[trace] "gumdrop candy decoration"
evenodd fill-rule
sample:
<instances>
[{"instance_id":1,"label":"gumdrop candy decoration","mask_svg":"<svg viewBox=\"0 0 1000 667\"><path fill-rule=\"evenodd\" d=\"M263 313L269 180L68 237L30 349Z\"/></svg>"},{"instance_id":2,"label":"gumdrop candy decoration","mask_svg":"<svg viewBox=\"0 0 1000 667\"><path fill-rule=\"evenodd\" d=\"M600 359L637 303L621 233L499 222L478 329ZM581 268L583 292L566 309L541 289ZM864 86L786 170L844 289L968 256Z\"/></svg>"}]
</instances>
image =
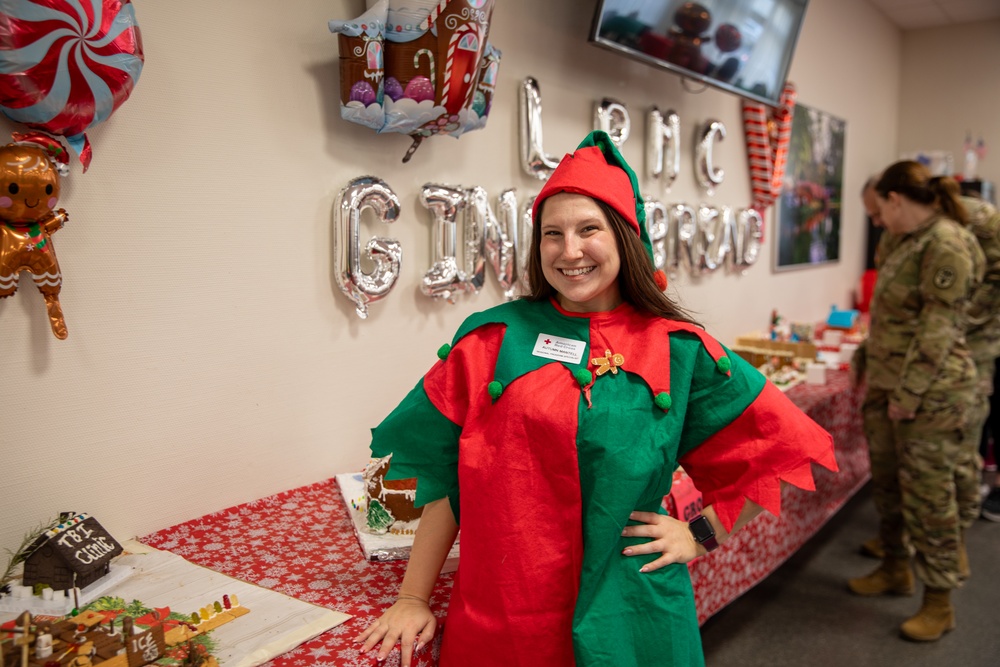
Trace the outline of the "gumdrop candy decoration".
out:
<instances>
[{"instance_id":1,"label":"gumdrop candy decoration","mask_svg":"<svg viewBox=\"0 0 1000 667\"><path fill-rule=\"evenodd\" d=\"M346 120L369 127L380 133L393 132L413 136L413 143L402 160L407 163L424 138L439 134L459 135L484 127L492 104L501 52L487 42L494 0L370 0L368 11L352 21L329 20L329 30L337 34L340 53L340 81L341 115Z\"/></svg>"},{"instance_id":2,"label":"gumdrop candy decoration","mask_svg":"<svg viewBox=\"0 0 1000 667\"><path fill-rule=\"evenodd\" d=\"M14 142L0 147L0 298L12 296L17 290L21 272L28 272L43 295L52 332L58 339L65 339L68 334L59 300L62 278L51 236L69 220L65 210L55 208L60 192L60 176L68 172L67 151L58 141L42 133L14 134Z\"/></svg>"},{"instance_id":3,"label":"gumdrop candy decoration","mask_svg":"<svg viewBox=\"0 0 1000 667\"><path fill-rule=\"evenodd\" d=\"M79 157L85 172L91 162L92 150L85 131L109 118L128 98L139 78L144 60L140 33L130 0L0 0L0 109L7 117L35 129L64 137Z\"/></svg>"}]
</instances>

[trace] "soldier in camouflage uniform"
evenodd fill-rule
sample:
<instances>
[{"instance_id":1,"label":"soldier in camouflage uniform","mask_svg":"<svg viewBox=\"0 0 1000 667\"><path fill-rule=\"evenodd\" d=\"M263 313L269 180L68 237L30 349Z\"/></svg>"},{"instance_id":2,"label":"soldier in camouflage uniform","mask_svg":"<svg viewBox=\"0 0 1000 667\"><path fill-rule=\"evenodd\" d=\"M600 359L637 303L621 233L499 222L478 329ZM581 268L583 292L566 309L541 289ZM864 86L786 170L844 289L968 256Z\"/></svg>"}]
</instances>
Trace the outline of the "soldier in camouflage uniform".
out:
<instances>
[{"instance_id":1,"label":"soldier in camouflage uniform","mask_svg":"<svg viewBox=\"0 0 1000 667\"><path fill-rule=\"evenodd\" d=\"M973 197L961 197L960 201L967 214L967 228L974 233L986 257L984 281L976 290L970 301L966 339L977 369L978 387L975 404L970 410L967 426L966 440L971 443L979 440L990 411L990 397L993 391L996 358L1000 355L1000 213L989 203ZM956 493L960 522L963 531L973 524L979 515L981 501L980 488L983 462L981 456L974 454L964 465L956 467ZM866 212L876 226L882 227L875 188L878 179L873 177L866 182L862 195ZM891 254L900 237L884 231L880 237L875 255L876 269L883 259ZM880 558L885 555L880 539L876 537L862 543L862 553ZM863 375L866 350L864 343L856 352L852 364L856 379ZM962 541L960 545L960 574L963 579L969 576L968 560Z\"/></svg>"},{"instance_id":2,"label":"soldier in camouflage uniform","mask_svg":"<svg viewBox=\"0 0 1000 667\"><path fill-rule=\"evenodd\" d=\"M995 360L1000 354L1000 213L989 203L973 197L962 197L960 201L968 214L968 229L974 233L986 257L985 280L973 295L968 313L967 343L977 368L978 379L977 399L969 418L967 438L978 443L990 411L990 399L994 386ZM972 525L979 516L981 503L980 486L982 478L982 459L978 454L973 457L971 467L957 469L956 488L961 525L964 530Z\"/></svg>"},{"instance_id":3,"label":"soldier in camouflage uniform","mask_svg":"<svg viewBox=\"0 0 1000 667\"><path fill-rule=\"evenodd\" d=\"M985 258L974 235L964 227L965 212L957 198L958 186L951 178L932 178L925 166L907 160L890 166L876 184L880 214L887 231L895 237L890 253L882 258L872 301L870 334L866 346L867 393L864 405L864 424L870 447L874 499L880 516L880 536L886 553L881 565L871 575L850 580L849 587L858 595L909 594L915 589L904 534L910 538L919 576L926 586L922 610L901 625L901 634L910 639L932 641L955 626L949 591L960 584L958 556L960 536L955 480L957 466L970 465L976 447L967 441L965 432L977 389L976 369L965 339L970 298L983 280Z\"/></svg>"}]
</instances>

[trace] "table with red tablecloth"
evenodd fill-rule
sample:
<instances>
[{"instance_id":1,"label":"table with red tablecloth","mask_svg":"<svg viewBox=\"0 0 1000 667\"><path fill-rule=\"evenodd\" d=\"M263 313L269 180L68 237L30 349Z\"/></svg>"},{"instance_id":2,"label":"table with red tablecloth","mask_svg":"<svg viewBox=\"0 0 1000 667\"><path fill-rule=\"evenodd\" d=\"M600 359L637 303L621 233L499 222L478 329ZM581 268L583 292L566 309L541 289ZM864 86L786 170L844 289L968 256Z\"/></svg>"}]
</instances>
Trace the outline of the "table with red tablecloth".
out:
<instances>
[{"instance_id":1,"label":"table with red tablecloth","mask_svg":"<svg viewBox=\"0 0 1000 667\"><path fill-rule=\"evenodd\" d=\"M394 601L405 567L405 561L371 562L364 560L344 501L333 478L204 516L141 538L145 544L170 551L206 567L355 617L269 662L274 667L373 667L373 655L361 655L352 639ZM869 478L869 463L859 415L860 394L849 386L847 371L830 371L826 385L800 385L788 391L789 398L834 436L839 474L814 465L815 493L787 486L782 496L782 518L763 513L718 550L689 564L701 623L776 569L825 524ZM431 608L443 620L454 574L442 574L435 589ZM436 664L437 642L415 664L426 666ZM397 651L384 665L398 665Z\"/></svg>"}]
</instances>

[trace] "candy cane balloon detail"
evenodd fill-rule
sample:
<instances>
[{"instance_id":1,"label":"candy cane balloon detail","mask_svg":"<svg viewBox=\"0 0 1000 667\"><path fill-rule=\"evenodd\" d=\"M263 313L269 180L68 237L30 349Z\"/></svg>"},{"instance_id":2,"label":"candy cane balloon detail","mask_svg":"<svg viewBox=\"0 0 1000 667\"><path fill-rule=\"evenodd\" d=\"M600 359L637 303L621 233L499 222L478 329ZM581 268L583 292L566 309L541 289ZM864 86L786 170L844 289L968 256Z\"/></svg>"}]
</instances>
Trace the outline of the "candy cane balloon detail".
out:
<instances>
[{"instance_id":1,"label":"candy cane balloon detail","mask_svg":"<svg viewBox=\"0 0 1000 667\"><path fill-rule=\"evenodd\" d=\"M742 107L749 164L752 196L751 206L758 211L763 219L763 213L775 200L781 189L786 164L795 104L796 91L793 83L787 82L780 99L779 106L769 115L764 106L744 100Z\"/></svg>"},{"instance_id":2,"label":"candy cane balloon detail","mask_svg":"<svg viewBox=\"0 0 1000 667\"><path fill-rule=\"evenodd\" d=\"M85 131L109 118L130 95L139 78L144 60L140 33L131 0L0 0L0 111L10 118L36 129L63 136L77 153L85 171L90 165L92 150Z\"/></svg>"}]
</instances>

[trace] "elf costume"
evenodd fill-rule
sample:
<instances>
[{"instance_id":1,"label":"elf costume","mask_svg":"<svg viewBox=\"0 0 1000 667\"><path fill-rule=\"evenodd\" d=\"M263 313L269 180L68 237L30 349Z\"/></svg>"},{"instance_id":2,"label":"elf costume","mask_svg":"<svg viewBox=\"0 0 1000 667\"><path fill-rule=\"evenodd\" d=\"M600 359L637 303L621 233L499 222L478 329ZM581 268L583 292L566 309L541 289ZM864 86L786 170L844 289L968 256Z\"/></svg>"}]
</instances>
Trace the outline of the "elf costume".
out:
<instances>
[{"instance_id":1,"label":"elf costume","mask_svg":"<svg viewBox=\"0 0 1000 667\"><path fill-rule=\"evenodd\" d=\"M608 312L569 313L556 302L518 300L472 315L439 355L441 359L373 433L373 455L393 455L389 479L417 477L416 505L447 497L462 528L462 547L441 647L441 667L483 666L632 667L703 665L700 636L687 565L678 563L644 574L638 570L660 554L624 557L622 549L649 539L621 537L632 510L659 512L677 466L682 465L729 531L748 497L776 515L780 509L780 481L813 490L812 462L836 471L831 437L748 364L696 326L641 312L626 302ZM605 134L596 133L562 161L536 200L536 225L539 203L555 192L577 192L603 200L622 214L648 244L633 174Z\"/></svg>"}]
</instances>

